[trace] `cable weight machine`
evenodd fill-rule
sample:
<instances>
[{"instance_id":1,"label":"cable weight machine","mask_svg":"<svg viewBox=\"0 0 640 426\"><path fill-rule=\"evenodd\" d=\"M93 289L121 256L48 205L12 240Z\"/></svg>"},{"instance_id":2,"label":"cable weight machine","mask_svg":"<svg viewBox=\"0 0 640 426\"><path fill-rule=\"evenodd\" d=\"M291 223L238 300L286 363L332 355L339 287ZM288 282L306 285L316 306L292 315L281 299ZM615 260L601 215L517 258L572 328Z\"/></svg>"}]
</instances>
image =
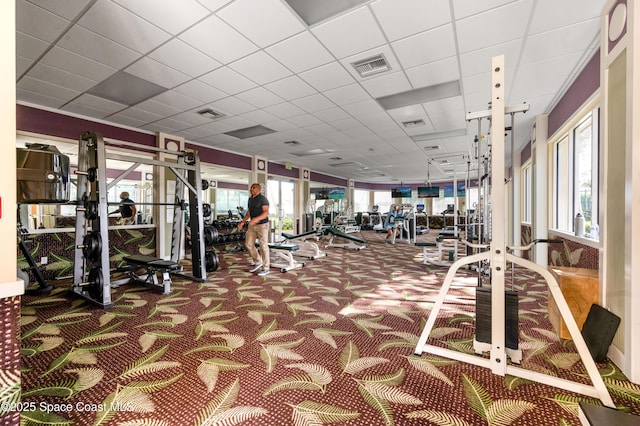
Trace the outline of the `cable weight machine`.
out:
<instances>
[{"instance_id":1,"label":"cable weight machine","mask_svg":"<svg viewBox=\"0 0 640 426\"><path fill-rule=\"evenodd\" d=\"M184 211L179 207L185 204L175 202L171 241L171 252L169 261L153 258L139 259L131 255L133 263L143 260L149 260L149 270L160 271L165 279L162 285L158 285L154 279L150 286L165 293L170 292L170 282L169 273L183 276L202 282L207 280L207 261L213 252L205 252L204 206L202 193L204 185L200 177L200 164L198 156L192 152L181 151L177 152L146 146L146 150L174 155L176 161L170 162L112 153L107 155L107 144L101 135L93 132L86 132L79 138L77 177L77 206L76 211L74 271L71 292L104 308L112 307L111 288L117 285L111 282L110 273L107 196L109 190L141 164L146 164L170 168L176 176L176 198L188 188L190 214L192 275L186 275L178 264L185 226ZM134 163L129 169L123 172L108 185L106 158ZM109 142L109 145L136 146L125 142ZM215 261L217 266L217 255Z\"/></svg>"},{"instance_id":2,"label":"cable weight machine","mask_svg":"<svg viewBox=\"0 0 640 426\"><path fill-rule=\"evenodd\" d=\"M504 56L492 57L492 107L489 113L491 124L491 179L494 184L491 188L492 204L498 207L491 212L492 218L491 241L486 244L470 244L475 248L483 251L459 259L451 265L414 351L417 356L425 352L490 369L495 374L503 376L507 374L600 399L606 407L616 408L556 280L548 270L530 261L517 256L511 253L530 249L535 243L549 241L535 241L527 246L519 247L509 247L505 240L505 213L503 208L505 200L505 145L504 141L505 115L509 112L504 105ZM523 368L508 362L510 357L517 364L519 355L508 350L505 335L506 316L505 301L505 273L507 261L539 273L546 281L550 295L557 305L591 381L592 385L552 376ZM488 346L489 358L456 351L432 344L427 342L451 285L457 270L466 265L484 261L489 261L491 277L491 341Z\"/></svg>"}]
</instances>

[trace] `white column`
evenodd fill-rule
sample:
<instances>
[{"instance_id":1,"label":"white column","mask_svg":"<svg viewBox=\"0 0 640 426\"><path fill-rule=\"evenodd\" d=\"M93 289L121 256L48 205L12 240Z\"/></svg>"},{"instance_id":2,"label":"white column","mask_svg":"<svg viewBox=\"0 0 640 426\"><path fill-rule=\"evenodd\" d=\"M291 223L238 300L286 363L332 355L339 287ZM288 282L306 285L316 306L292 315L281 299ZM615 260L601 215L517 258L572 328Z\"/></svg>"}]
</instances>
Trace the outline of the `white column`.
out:
<instances>
[{"instance_id":1,"label":"white column","mask_svg":"<svg viewBox=\"0 0 640 426\"><path fill-rule=\"evenodd\" d=\"M549 181L547 133L548 133L548 115L540 115L535 118L535 122L532 132L532 169L533 173L532 180L533 186L532 191L533 195L532 222L532 239L544 239L548 238L548 218L549 194L551 194ZM533 249L533 261L539 265L545 267L548 265L548 244L536 244Z\"/></svg>"}]
</instances>

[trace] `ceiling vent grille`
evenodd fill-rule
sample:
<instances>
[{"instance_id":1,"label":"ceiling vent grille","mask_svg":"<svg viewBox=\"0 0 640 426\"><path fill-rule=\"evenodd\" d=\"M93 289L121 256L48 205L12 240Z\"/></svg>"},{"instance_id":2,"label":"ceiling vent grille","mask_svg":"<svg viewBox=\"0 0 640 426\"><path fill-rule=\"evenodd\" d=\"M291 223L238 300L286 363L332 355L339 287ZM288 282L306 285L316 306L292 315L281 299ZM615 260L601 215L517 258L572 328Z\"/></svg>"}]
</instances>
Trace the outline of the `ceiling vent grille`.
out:
<instances>
[{"instance_id":1,"label":"ceiling vent grille","mask_svg":"<svg viewBox=\"0 0 640 426\"><path fill-rule=\"evenodd\" d=\"M439 145L428 145L430 146L425 146L424 149L426 151L431 151L440 150L441 148L441 146Z\"/></svg>"},{"instance_id":2,"label":"ceiling vent grille","mask_svg":"<svg viewBox=\"0 0 640 426\"><path fill-rule=\"evenodd\" d=\"M382 54L352 63L352 65L361 77L369 77L369 76L385 72L390 70L391 68L389 64L386 60L384 56Z\"/></svg>"},{"instance_id":3,"label":"ceiling vent grille","mask_svg":"<svg viewBox=\"0 0 640 426\"><path fill-rule=\"evenodd\" d=\"M403 126L406 128L411 128L415 127L424 126L425 124L424 120L422 119L417 119L419 120L406 121L402 122Z\"/></svg>"},{"instance_id":4,"label":"ceiling vent grille","mask_svg":"<svg viewBox=\"0 0 640 426\"><path fill-rule=\"evenodd\" d=\"M198 111L198 114L211 119L218 119L226 116L225 114L215 111L212 109L209 108Z\"/></svg>"}]
</instances>

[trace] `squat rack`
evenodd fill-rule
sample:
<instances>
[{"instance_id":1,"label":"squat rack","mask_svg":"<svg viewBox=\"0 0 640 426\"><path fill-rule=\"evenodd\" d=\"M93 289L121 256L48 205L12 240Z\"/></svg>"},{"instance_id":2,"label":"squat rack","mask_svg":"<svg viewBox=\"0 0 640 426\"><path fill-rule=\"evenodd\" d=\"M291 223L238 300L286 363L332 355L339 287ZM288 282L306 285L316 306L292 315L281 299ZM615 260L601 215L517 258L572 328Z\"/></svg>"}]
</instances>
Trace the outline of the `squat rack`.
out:
<instances>
[{"instance_id":1,"label":"squat rack","mask_svg":"<svg viewBox=\"0 0 640 426\"><path fill-rule=\"evenodd\" d=\"M526 250L535 243L522 247L508 247L505 241L505 215L504 211L505 193L504 183L505 171L505 115L509 112L505 109L504 96L504 56L492 57L492 107L489 113L491 124L492 149L491 153L492 205L497 206L492 212L492 222L498 225L492 228L490 244L469 245L486 251L460 258L451 265L414 351L417 356L425 352L491 369L493 373L503 376L507 374L593 397L599 398L606 407L616 408L556 280L548 270L530 261L512 254L516 250ZM528 370L508 363L509 352L507 351L505 335L505 273L507 260L536 272L543 277L568 329L592 383L591 385L551 376L540 372ZM427 343L430 334L456 273L462 266L484 260L490 261L491 279L491 340L489 358L467 354Z\"/></svg>"},{"instance_id":2,"label":"squat rack","mask_svg":"<svg viewBox=\"0 0 640 426\"><path fill-rule=\"evenodd\" d=\"M107 194L109 190L141 164L145 164L170 168L176 176L176 199L184 193L186 187L189 191L189 223L191 231L191 250L193 274L190 278L200 281L207 281L206 272L202 185L199 159L196 153L184 151L171 151L158 148L144 146L145 150L174 155L176 161L164 161L111 153L107 155L107 144L112 145L135 146L125 142L105 142L100 133L86 132L79 138L77 177L77 204L76 213L74 270L72 292L105 308L112 307L111 292L108 226L108 210ZM184 216L182 208L174 208L170 260L178 264L184 229ZM107 186L106 158L132 162L132 166L123 172Z\"/></svg>"}]
</instances>

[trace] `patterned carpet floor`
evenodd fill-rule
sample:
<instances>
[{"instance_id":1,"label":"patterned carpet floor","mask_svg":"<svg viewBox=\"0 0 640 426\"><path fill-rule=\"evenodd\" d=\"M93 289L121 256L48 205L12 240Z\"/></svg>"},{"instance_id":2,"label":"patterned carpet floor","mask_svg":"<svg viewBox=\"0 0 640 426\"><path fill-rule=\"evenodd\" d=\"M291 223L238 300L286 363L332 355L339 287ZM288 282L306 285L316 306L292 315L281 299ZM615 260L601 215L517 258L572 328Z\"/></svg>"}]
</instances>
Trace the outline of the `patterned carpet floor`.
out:
<instances>
[{"instance_id":1,"label":"patterned carpet floor","mask_svg":"<svg viewBox=\"0 0 640 426\"><path fill-rule=\"evenodd\" d=\"M362 251L328 248L328 257L307 261L302 269L260 277L248 272L247 252L220 252L220 268L203 284L174 277L171 294L161 295L134 284L113 289L114 306L106 311L70 295L63 285L47 296L23 296L21 315L22 425L270 425L578 425L578 401L600 402L553 387L508 376L494 375L487 369L427 354L416 356L412 354L448 269L423 265L421 248L404 243L384 244L384 235L366 230L357 236L367 240L368 247ZM547 316L547 291L543 279L530 271L517 270L511 287L519 292L519 330L524 368L588 383L584 368L571 341L561 340L552 332ZM465 271L458 274L430 337L440 345L471 354L475 328L476 273ZM640 387L629 382L611 362L598 364L615 404L627 411L640 415Z\"/></svg>"}]
</instances>

